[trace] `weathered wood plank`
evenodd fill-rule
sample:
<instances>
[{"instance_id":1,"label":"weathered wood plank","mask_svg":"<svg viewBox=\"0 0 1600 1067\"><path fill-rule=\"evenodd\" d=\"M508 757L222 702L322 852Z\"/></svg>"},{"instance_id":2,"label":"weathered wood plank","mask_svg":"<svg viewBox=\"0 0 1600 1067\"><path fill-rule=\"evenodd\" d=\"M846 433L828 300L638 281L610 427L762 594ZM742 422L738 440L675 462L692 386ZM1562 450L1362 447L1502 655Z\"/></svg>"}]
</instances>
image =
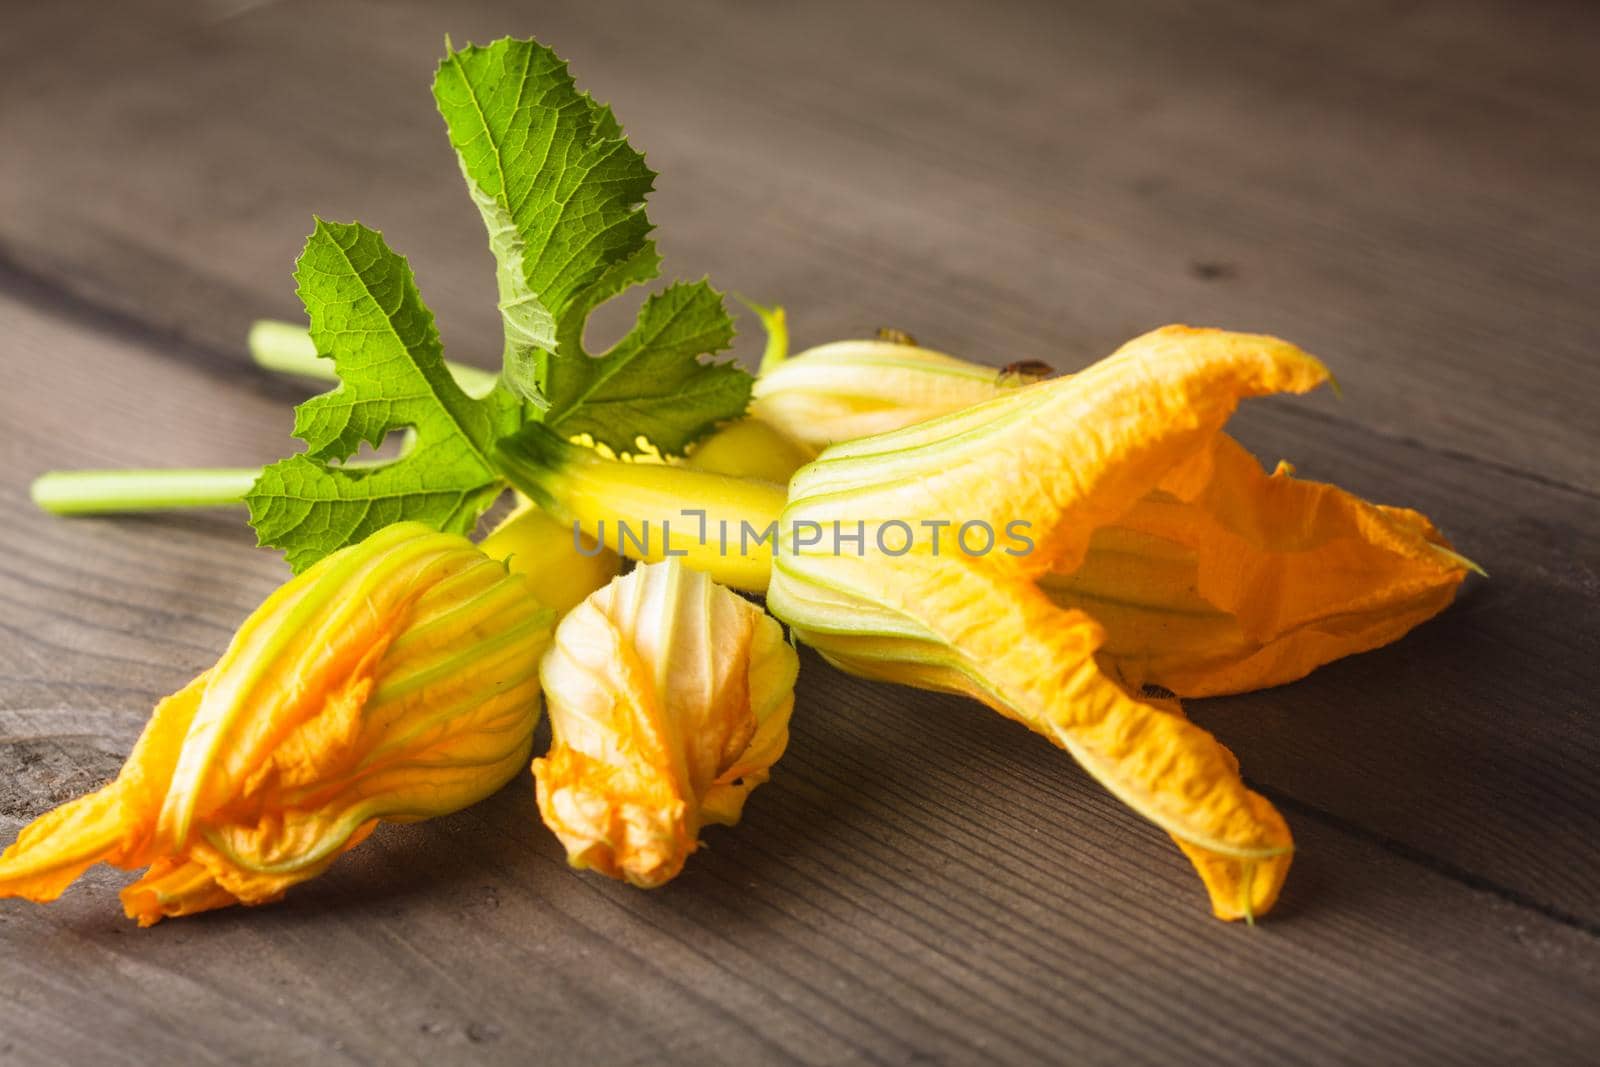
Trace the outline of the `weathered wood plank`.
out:
<instances>
[{"instance_id":1,"label":"weathered wood plank","mask_svg":"<svg viewBox=\"0 0 1600 1067\"><path fill-rule=\"evenodd\" d=\"M1193 705L1194 715L1232 741L1249 774L1284 794L1572 918L1600 935L1600 725L1594 717L1600 645L1593 630L1600 584L1599 497L1470 461L1381 439L1339 422L1313 426L1282 407L1253 411L1238 420L1243 437L1270 463L1281 455L1296 460L1301 476L1330 480L1375 498L1420 508L1440 522L1461 550L1489 570L1489 580L1470 579L1453 608L1396 645L1330 665L1293 687Z\"/></svg>"},{"instance_id":2,"label":"weathered wood plank","mask_svg":"<svg viewBox=\"0 0 1600 1067\"><path fill-rule=\"evenodd\" d=\"M1518 692L1491 648L1499 635L1542 632L1537 611L1565 588L1547 578L1549 545L1509 552L1518 528L1478 509L1462 518L1507 567L1508 609L1474 612L1475 596L1411 641L1293 688L1193 708L1238 748L1255 778L1303 805L1289 809L1302 851L1279 914L1257 932L1223 927L1205 916L1192 875L1170 846L1037 738L963 701L846 680L808 657L793 747L738 829L714 833L682 881L649 895L566 871L522 781L479 809L426 827L392 829L280 906L131 931L117 914L116 876L100 872L56 907L0 907L0 1033L26 1035L7 1055L36 1063L137 1046L160 1058L245 1060L292 1056L402 1061L450 1050L507 1063L537 1053L572 1062L955 1059L1153 1061L1200 1054L1268 1063L1309 1046L1346 1059L1397 1053L1468 1059L1481 1050L1554 1060L1600 1035L1596 939L1550 905L1588 906L1594 814L1563 755L1593 739L1592 726L1563 713L1525 729L1512 769L1537 761L1549 769L1508 779L1495 764L1508 738L1497 715ZM6 301L0 319L17 352L53 366L0 401L6 436L0 591L12 631L0 652L10 786L0 793L1 836L52 802L112 773L155 699L205 664L283 570L231 515L105 521L53 520L22 504L23 476L56 448L67 462L127 462L243 462L280 440L279 398L242 389L196 365L165 358L158 339L86 331L79 322ZM1313 471L1421 495L1436 511L1456 501L1467 465L1271 407L1242 420L1246 440L1299 457ZM49 404L59 379L104 397L88 438ZM1419 758L1441 750L1474 755L1468 775L1434 767L1426 804L1406 788ZM1507 891L1467 886L1448 867L1468 867ZM1577 672L1570 651L1528 650ZM1377 836L1406 840L1416 854L1399 856ZM1417 703L1416 722L1383 713ZM1412 664L1361 670L1394 654ZM1530 483L1534 498L1566 492ZM1485 495L1504 499L1510 474ZM1533 819L1558 804L1562 821Z\"/></svg>"},{"instance_id":3,"label":"weathered wood plank","mask_svg":"<svg viewBox=\"0 0 1600 1067\"><path fill-rule=\"evenodd\" d=\"M169 3L84 17L70 2L16 13L2 54L0 248L64 284L220 347L258 313L293 314L288 268L315 212L379 225L410 256L457 352L498 352L482 241L426 90L445 27L461 39L538 32L571 56L583 83L614 103L663 176L653 208L672 270L791 304L802 339L826 339L889 320L962 352L1083 362L1152 324L1186 320L1276 331L1333 360L1364 425L1482 458L1513 461L1591 491L1600 489L1600 457L1588 436L1600 383L1591 295L1600 281L1600 221L1590 204L1600 173L1600 145L1589 135L1600 94L1589 53L1597 15L1582 5L1344 3L1287 9L1180 5L794 5L781 12L719 5L549 6L529 12L486 2L454 6L447 20L425 5L259 5L230 10Z\"/></svg>"},{"instance_id":4,"label":"weathered wood plank","mask_svg":"<svg viewBox=\"0 0 1600 1067\"><path fill-rule=\"evenodd\" d=\"M1592 621L1600 590L1594 290L1600 145L1581 135L1600 94L1587 53L1598 16L1580 5L1348 3L1307 8L1078 5L744 6L452 8L448 28L423 5L47 5L9 14L0 62L0 592L0 841L30 816L112 774L155 700L213 659L238 621L284 574L233 514L58 522L25 504L26 478L46 465L252 464L283 453L295 390L244 365L241 334L251 316L295 312L287 270L314 211L378 224L412 260L456 358L497 350L486 254L425 90L441 41L534 32L557 44L664 173L653 205L671 270L789 303L803 342L894 324L962 354L1084 363L1138 330L1171 318L1274 330L1331 359L1347 395L1252 407L1238 431L1263 457L1433 515L1494 577L1401 645L1336 665L1289 689L1191 705L1289 814L1301 848L1281 909L1256 932L1214 924L1177 853L1046 744L966 702L846 680L807 658L792 749L739 828L714 832L681 881L650 895L568 872L521 782L475 810L422 827L390 828L280 906L131 930L117 914L115 875L99 873L53 909L0 905L0 1061L407 1062L450 1056L495 1062L1183 1061L1577 1061L1600 1043L1600 750Z\"/></svg>"},{"instance_id":5,"label":"weathered wood plank","mask_svg":"<svg viewBox=\"0 0 1600 1067\"><path fill-rule=\"evenodd\" d=\"M1131 827L1116 851L1077 837L1082 793L1042 746L1018 751L1045 786L1018 794L1006 765L996 795L947 760L905 756L920 729L857 740L832 706L802 723L792 755L740 828L718 834L681 881L651 895L569 873L521 786L470 812L418 828L392 828L274 908L222 913L138 933L116 919L112 879L96 879L49 910L6 908L0 921L10 951L0 961L0 1046L22 1062L60 1062L130 1046L171 1060L413 1062L470 1045L487 1062L821 1062L860 1061L1156 1062L1225 1057L1234 1062L1414 1060L1559 1062L1594 1041L1592 948L1583 934L1523 914L1371 846L1313 827L1300 881L1338 890L1256 931L1218 925L1183 904L1190 891L1159 841ZM1012 747L1007 724L986 721L964 744L983 763ZM1026 852L998 841L996 825L1039 825ZM1132 873L1127 894L1106 892ZM854 682L826 695L853 696Z\"/></svg>"}]
</instances>

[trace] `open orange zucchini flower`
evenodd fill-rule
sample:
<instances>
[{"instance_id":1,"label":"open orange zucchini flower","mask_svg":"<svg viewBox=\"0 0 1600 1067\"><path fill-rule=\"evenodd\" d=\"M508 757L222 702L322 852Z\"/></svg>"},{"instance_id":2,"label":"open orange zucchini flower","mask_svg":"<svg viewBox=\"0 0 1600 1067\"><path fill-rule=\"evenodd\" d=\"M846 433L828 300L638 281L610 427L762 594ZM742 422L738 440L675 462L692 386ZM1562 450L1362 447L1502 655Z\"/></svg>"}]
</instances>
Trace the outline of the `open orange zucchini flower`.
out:
<instances>
[{"instance_id":1,"label":"open orange zucchini flower","mask_svg":"<svg viewBox=\"0 0 1600 1067\"><path fill-rule=\"evenodd\" d=\"M1270 474L1221 430L1240 399L1279 392L1305 392L1329 380L1322 363L1278 338L1174 326L1148 333L1078 375L998 390L990 400L897 430L832 446L794 476L781 505L766 482L677 469L664 476L715 520L759 530L776 522L779 536L755 552L743 537L723 546L689 544L686 563L766 596L769 610L836 665L864 676L971 695L1062 746L1116 796L1167 831L1195 864L1221 919L1250 919L1273 906L1289 867L1293 844L1286 823L1267 800L1245 787L1232 754L1150 686L1184 697L1236 692L1289 682L1334 659L1389 643L1445 607L1472 564L1455 553L1427 519L1413 511L1370 504L1331 485L1297 480L1286 464ZM674 516L662 503L666 484L587 456L535 430L502 447L509 477L553 511L595 533L606 519Z\"/></svg>"},{"instance_id":2,"label":"open orange zucchini flower","mask_svg":"<svg viewBox=\"0 0 1600 1067\"><path fill-rule=\"evenodd\" d=\"M322 873L340 854L360 843L380 821L415 821L456 811L493 793L525 766L539 712L538 666L556 616L535 597L533 584L463 539L408 522L385 527L363 542L332 554L275 591L244 623L219 661L179 692L161 701L117 780L36 819L0 857L0 895L49 902L96 862L148 871L120 893L127 915L143 924L238 903L259 904L275 900L289 887Z\"/></svg>"},{"instance_id":3,"label":"open orange zucchini flower","mask_svg":"<svg viewBox=\"0 0 1600 1067\"><path fill-rule=\"evenodd\" d=\"M677 876L706 823L735 824L751 791L764 781L786 746L799 660L776 621L754 604L674 560L640 567L590 596L563 619L540 669L553 731L551 750L533 764L542 818L567 848L569 862L650 889Z\"/></svg>"},{"instance_id":4,"label":"open orange zucchini flower","mask_svg":"<svg viewBox=\"0 0 1600 1067\"><path fill-rule=\"evenodd\" d=\"M1270 476L1221 430L1241 397L1310 390L1329 379L1323 364L1293 346L1270 337L1170 326L1135 339L1109 358L1072 377L1036 385L950 416L829 449L792 481L783 525L867 522L867 552L813 551L777 557L767 602L773 611L834 663L863 675L969 694L1058 743L1120 799L1167 831L1197 867L1219 918L1252 918L1273 906L1290 864L1292 835L1271 803L1245 786L1233 755L1168 701L1143 699L1142 686L1157 685L1181 696L1234 692L1292 681L1327 661L1389 642L1447 606L1469 566L1423 517L1412 511L1374 506L1331 486L1294 480L1285 466ZM951 520L942 553L923 530L882 549L875 533L886 521L911 516ZM1019 535L999 549L975 531L965 546L948 542L967 523Z\"/></svg>"}]
</instances>

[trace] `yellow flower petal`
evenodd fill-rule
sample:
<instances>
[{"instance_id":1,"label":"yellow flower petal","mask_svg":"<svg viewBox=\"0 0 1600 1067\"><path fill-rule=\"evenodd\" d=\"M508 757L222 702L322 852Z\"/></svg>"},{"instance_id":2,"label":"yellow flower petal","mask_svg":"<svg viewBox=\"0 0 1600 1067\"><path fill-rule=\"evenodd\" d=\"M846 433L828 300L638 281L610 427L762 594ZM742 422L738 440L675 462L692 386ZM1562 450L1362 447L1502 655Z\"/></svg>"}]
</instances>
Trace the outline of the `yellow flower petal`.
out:
<instances>
[{"instance_id":1,"label":"yellow flower petal","mask_svg":"<svg viewBox=\"0 0 1600 1067\"><path fill-rule=\"evenodd\" d=\"M541 816L566 847L570 862L646 888L661 885L679 873L705 822L734 823L749 792L762 782L785 747L798 661L777 623L755 605L674 561L639 568L600 590L564 618L541 668L552 728L552 750L533 764Z\"/></svg>"}]
</instances>

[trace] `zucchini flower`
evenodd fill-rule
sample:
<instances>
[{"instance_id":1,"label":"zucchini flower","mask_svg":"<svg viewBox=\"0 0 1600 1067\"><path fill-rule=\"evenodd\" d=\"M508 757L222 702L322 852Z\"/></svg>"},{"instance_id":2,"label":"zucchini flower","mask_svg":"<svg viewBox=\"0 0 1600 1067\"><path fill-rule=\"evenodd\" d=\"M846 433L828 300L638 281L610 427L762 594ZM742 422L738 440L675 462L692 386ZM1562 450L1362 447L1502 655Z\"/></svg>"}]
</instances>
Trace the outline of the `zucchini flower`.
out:
<instances>
[{"instance_id":1,"label":"zucchini flower","mask_svg":"<svg viewBox=\"0 0 1600 1067\"><path fill-rule=\"evenodd\" d=\"M697 843L702 824L737 822L748 794L763 781L786 747L798 660L777 622L752 603L674 560L638 568L590 596L563 619L541 667L553 738L548 755L533 762L538 802L545 823L561 839L573 867L593 869L648 889L674 878Z\"/></svg>"},{"instance_id":2,"label":"zucchini flower","mask_svg":"<svg viewBox=\"0 0 1600 1067\"><path fill-rule=\"evenodd\" d=\"M783 307L769 308L747 302L766 328L767 341L753 393L752 414L725 427L697 445L687 463L696 469L786 484L792 474L831 443L896 429L977 404L1053 374L1048 364L1023 360L998 370L924 348L902 330L881 329L876 340L852 340L825 344L789 358L786 316Z\"/></svg>"},{"instance_id":3,"label":"zucchini flower","mask_svg":"<svg viewBox=\"0 0 1600 1067\"><path fill-rule=\"evenodd\" d=\"M751 416L770 425L814 456L828 445L897 429L978 404L1032 383L1051 373L1046 365L1029 362L999 370L919 347L900 334L901 339L844 341L822 345L785 360L765 360L752 391Z\"/></svg>"},{"instance_id":4,"label":"zucchini flower","mask_svg":"<svg viewBox=\"0 0 1600 1067\"><path fill-rule=\"evenodd\" d=\"M218 662L177 693L162 700L116 781L48 813L27 826L0 858L0 895L49 902L96 862L148 871L121 893L126 913L142 925L236 903L262 904L321 872L384 821L409 822L453 812L494 793L526 764L539 711L537 664L549 641L555 614L536 600L532 584L462 538L409 522L392 525L321 561L274 592L244 623Z\"/></svg>"},{"instance_id":5,"label":"zucchini flower","mask_svg":"<svg viewBox=\"0 0 1600 1067\"><path fill-rule=\"evenodd\" d=\"M864 676L968 694L1056 742L1124 802L1169 832L1198 869L1217 917L1252 919L1274 903L1292 857L1290 831L1271 803L1242 784L1233 755L1168 701L1143 699L1145 684L1192 696L1285 683L1332 659L1390 642L1446 606L1469 566L1417 512L1373 506L1330 486L1296 481L1284 466L1270 476L1220 430L1241 397L1310 390L1329 378L1321 363L1287 343L1268 337L1169 326L1133 340L1111 357L1071 378L1042 383L943 418L831 448L792 480L780 544L804 529L807 548L775 558L769 608L833 663Z\"/></svg>"}]
</instances>

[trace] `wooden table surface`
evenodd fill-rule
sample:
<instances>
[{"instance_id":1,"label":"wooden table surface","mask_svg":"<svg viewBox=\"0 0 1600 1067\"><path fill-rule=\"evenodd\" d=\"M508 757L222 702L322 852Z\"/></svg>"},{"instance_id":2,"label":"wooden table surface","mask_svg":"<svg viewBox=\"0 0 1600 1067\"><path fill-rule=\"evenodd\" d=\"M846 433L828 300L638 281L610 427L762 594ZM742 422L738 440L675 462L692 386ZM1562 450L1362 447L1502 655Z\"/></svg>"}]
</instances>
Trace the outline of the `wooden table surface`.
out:
<instances>
[{"instance_id":1,"label":"wooden table surface","mask_svg":"<svg viewBox=\"0 0 1600 1067\"><path fill-rule=\"evenodd\" d=\"M713 829L679 881L652 894L572 871L537 816L527 778L454 818L385 830L282 903L134 929L119 912L120 872L97 870L53 907L0 902L0 1062L1131 1063L1593 1062L1600 1053L1600 314L1599 8L1582 4L1343 0L1325 4L1037 3L320 4L243 0L119 5L59 0L7 6L0 55L0 842L30 818L114 775L153 703L216 658L238 621L287 573L233 512L90 520L51 519L28 505L28 479L56 466L254 465L291 452L289 406L307 390L252 368L242 341L251 318L298 316L289 269L315 214L373 224L410 257L453 357L482 363L499 351L489 255L427 89L447 30L458 43L533 33L558 48L662 174L651 206L668 271L787 305L801 344L900 326L934 347L997 363L1036 357L1070 370L1169 320L1277 333L1324 357L1344 392L1249 404L1233 428L1264 459L1430 515L1486 570L1445 614L1394 646L1338 663L1291 687L1189 705L1290 820L1300 851L1279 908L1255 930L1213 921L1186 861L1044 740L965 701L846 679L807 654L791 748L736 829ZM760 348L748 319L740 354Z\"/></svg>"}]
</instances>

